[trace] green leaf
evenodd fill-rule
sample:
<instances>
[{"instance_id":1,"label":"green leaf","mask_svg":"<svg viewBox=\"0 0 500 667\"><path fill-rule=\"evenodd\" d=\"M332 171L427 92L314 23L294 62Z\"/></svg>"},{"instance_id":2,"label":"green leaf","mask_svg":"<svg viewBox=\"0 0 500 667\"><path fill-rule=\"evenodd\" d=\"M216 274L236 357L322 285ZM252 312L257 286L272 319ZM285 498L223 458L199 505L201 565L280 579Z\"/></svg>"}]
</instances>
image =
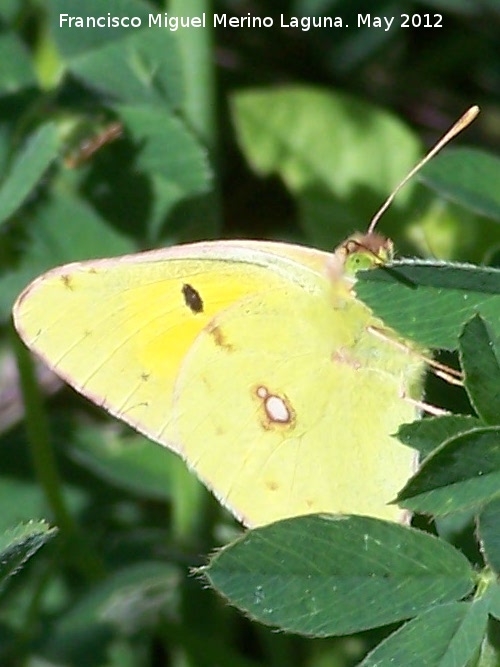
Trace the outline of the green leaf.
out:
<instances>
[{"instance_id":1,"label":"green leaf","mask_svg":"<svg viewBox=\"0 0 500 667\"><path fill-rule=\"evenodd\" d=\"M115 429L92 428L88 426L78 429L69 450L70 456L76 461L97 476L111 484L147 499L170 502L172 525L176 531L187 534L198 529L205 514L203 510L207 495L206 490L196 477L188 469L183 461L174 453L140 435L118 436Z\"/></svg>"},{"instance_id":2,"label":"green leaf","mask_svg":"<svg viewBox=\"0 0 500 667\"><path fill-rule=\"evenodd\" d=\"M497 265L491 261L500 246L500 226L496 221L485 218L422 188L418 190L408 214L408 224L404 226L404 240L412 244L411 252L417 251L418 256L448 261L472 263L482 265ZM380 229L385 232L385 221L381 221Z\"/></svg>"},{"instance_id":3,"label":"green leaf","mask_svg":"<svg viewBox=\"0 0 500 667\"><path fill-rule=\"evenodd\" d=\"M424 461L419 471L406 485L396 499L401 506L415 511L441 515L482 505L500 496L500 427L484 427L465 432L447 441Z\"/></svg>"},{"instance_id":4,"label":"green leaf","mask_svg":"<svg viewBox=\"0 0 500 667\"><path fill-rule=\"evenodd\" d=\"M170 499L172 494L171 489L172 482L169 463L173 455L162 447L158 446L142 436L119 437L113 430L107 433L100 429L86 428L76 439L76 443L70 452L72 457L95 474L113 484L145 497L164 501Z\"/></svg>"},{"instance_id":5,"label":"green leaf","mask_svg":"<svg viewBox=\"0 0 500 667\"><path fill-rule=\"evenodd\" d=\"M67 2L63 0L49 0L50 26L58 49L63 56L69 59L88 51L96 50L108 44L112 41L120 41L129 35L143 29L143 24L147 25L148 16L151 6L139 0L107 0L106 9L104 13L101 0L82 0L79 4L79 10L78 14L86 23L87 17L95 17L111 15L118 17L138 17L141 21L141 28L121 25L115 26L106 26L87 29L78 27L74 23L70 25L68 21L61 19L61 15L69 15ZM74 39L76 31L78 38Z\"/></svg>"},{"instance_id":6,"label":"green leaf","mask_svg":"<svg viewBox=\"0 0 500 667\"><path fill-rule=\"evenodd\" d=\"M488 616L487 606L480 600L479 602L459 602L443 605L429 610L407 623L379 645L360 663L359 667L392 667L396 666L417 667L466 667L478 649L486 631Z\"/></svg>"},{"instance_id":7,"label":"green leaf","mask_svg":"<svg viewBox=\"0 0 500 667\"><path fill-rule=\"evenodd\" d=\"M134 248L133 244L100 217L84 200L66 193L61 192L45 201L36 209L36 218L26 227L30 240L19 264L15 270L0 277L0 319L8 320L14 300L22 289L37 275L55 266L68 262L106 256L111 256L131 252Z\"/></svg>"},{"instance_id":8,"label":"green leaf","mask_svg":"<svg viewBox=\"0 0 500 667\"><path fill-rule=\"evenodd\" d=\"M5 23L8 24L14 22L19 13L20 7L22 0L5 0L0 7L0 16Z\"/></svg>"},{"instance_id":9,"label":"green leaf","mask_svg":"<svg viewBox=\"0 0 500 667\"><path fill-rule=\"evenodd\" d=\"M179 119L163 110L154 107L128 106L119 106L118 111L134 141L140 148L137 160L139 168L149 174L163 179L171 188L172 206L187 196L208 191L210 187L212 174L207 155L207 151Z\"/></svg>"},{"instance_id":10,"label":"green leaf","mask_svg":"<svg viewBox=\"0 0 500 667\"><path fill-rule=\"evenodd\" d=\"M27 481L14 476L3 474L0 478L0 506L3 510L0 514L0 532L4 532L10 529L12 525L16 525L21 522L26 523L34 516L42 514L48 514L50 510L46 503L40 486L31 481Z\"/></svg>"},{"instance_id":11,"label":"green leaf","mask_svg":"<svg viewBox=\"0 0 500 667\"><path fill-rule=\"evenodd\" d=\"M498 186L498 175L500 171L500 159L492 154L475 149L450 149L435 158L423 168L418 177L422 182L443 196L475 212L490 218L500 221L500 192Z\"/></svg>"},{"instance_id":12,"label":"green leaf","mask_svg":"<svg viewBox=\"0 0 500 667\"><path fill-rule=\"evenodd\" d=\"M181 68L177 42L172 32L158 27L149 27L148 19L152 7L137 0L107 0L105 13L100 0L87 0L79 9L78 15L86 22L87 17L107 17L108 13L116 17L138 17L141 22L141 27L98 27L87 29L72 27L66 21L61 24L61 16L70 14L67 3L62 0L51 0L51 18L53 35L60 50L67 60L67 66L74 75L81 78L88 84L102 91L107 96L114 96L118 101L132 103L153 103L178 109L182 99L182 87ZM78 30L78 39L74 38Z\"/></svg>"},{"instance_id":13,"label":"green leaf","mask_svg":"<svg viewBox=\"0 0 500 667\"><path fill-rule=\"evenodd\" d=\"M500 620L500 585L497 583L490 587L489 592L489 611L495 618Z\"/></svg>"},{"instance_id":14,"label":"green leaf","mask_svg":"<svg viewBox=\"0 0 500 667\"><path fill-rule=\"evenodd\" d=\"M499 575L500 573L500 498L496 498L482 509L477 521L478 531L478 537L481 545L481 549L485 559L489 566Z\"/></svg>"},{"instance_id":15,"label":"green leaf","mask_svg":"<svg viewBox=\"0 0 500 667\"><path fill-rule=\"evenodd\" d=\"M264 175L279 173L292 192L298 194L320 183L340 197L349 196L359 188L369 186L381 193L392 187L418 155L419 143L403 124L391 115L352 97L311 87L290 86L275 90L246 90L233 96L232 102L233 116L239 140L247 157L256 171ZM392 150L398 142L402 143L397 150Z\"/></svg>"},{"instance_id":16,"label":"green leaf","mask_svg":"<svg viewBox=\"0 0 500 667\"><path fill-rule=\"evenodd\" d=\"M40 180L49 166L58 155L58 142L56 128L52 122L40 127L26 142L15 158L9 169L8 173L0 187L0 224L6 220L16 212Z\"/></svg>"},{"instance_id":17,"label":"green leaf","mask_svg":"<svg viewBox=\"0 0 500 667\"><path fill-rule=\"evenodd\" d=\"M56 535L57 528L50 528L48 524L43 521L30 521L27 523L18 525L16 528L3 532L0 536L0 587L4 587L7 579L18 571L28 559L32 556L46 543Z\"/></svg>"},{"instance_id":18,"label":"green leaf","mask_svg":"<svg viewBox=\"0 0 500 667\"><path fill-rule=\"evenodd\" d=\"M214 556L209 564L203 571L209 582L235 605L257 620L284 630L312 636L344 635L408 618L434 605L459 599L469 592L473 584L474 575L466 558L448 544L426 533L368 517L311 515L279 522L250 531Z\"/></svg>"},{"instance_id":19,"label":"green leaf","mask_svg":"<svg viewBox=\"0 0 500 667\"><path fill-rule=\"evenodd\" d=\"M114 571L112 575L91 587L87 587L83 595L51 625L51 631L45 639L44 654L53 655L57 664L87 665L87 656L103 652L115 634L138 637L141 631L153 626L165 615L176 608L179 573L178 569L169 564L153 561L144 561ZM107 664L101 655L101 660L92 664Z\"/></svg>"},{"instance_id":20,"label":"green leaf","mask_svg":"<svg viewBox=\"0 0 500 667\"><path fill-rule=\"evenodd\" d=\"M420 155L420 144L414 134L394 116L354 97L306 86L285 86L279 89L255 89L236 93L232 99L232 114L239 142L248 161L256 172L266 176L278 174L297 200L308 239L312 245L331 247L332 240L351 233L363 220L367 221L401 178L415 163ZM396 209L408 203L412 188L412 184L395 203Z\"/></svg>"},{"instance_id":21,"label":"green leaf","mask_svg":"<svg viewBox=\"0 0 500 667\"><path fill-rule=\"evenodd\" d=\"M478 312L486 319L494 332L500 332L500 270L469 265L439 263L416 260L402 260L384 268L362 271L357 274L356 293L386 325L396 330L403 336L417 341L426 346L451 350L457 348L457 340L465 322Z\"/></svg>"},{"instance_id":22,"label":"green leaf","mask_svg":"<svg viewBox=\"0 0 500 667\"><path fill-rule=\"evenodd\" d=\"M8 95L29 87L35 87L37 82L31 61L27 50L22 41L14 33L3 33L0 37L0 63L8 63L8 67L5 66L0 69L0 95Z\"/></svg>"},{"instance_id":23,"label":"green leaf","mask_svg":"<svg viewBox=\"0 0 500 667\"><path fill-rule=\"evenodd\" d=\"M488 424L498 424L500 419L500 351L497 339L492 336L487 325L480 316L476 315L466 324L459 339L460 359L464 375L465 386L471 403L482 420Z\"/></svg>"},{"instance_id":24,"label":"green leaf","mask_svg":"<svg viewBox=\"0 0 500 667\"><path fill-rule=\"evenodd\" d=\"M176 56L177 46L171 34L160 28L152 28L128 36L119 42L114 41L96 51L91 52L71 61L69 65L72 72L92 86L123 102L156 104L174 109L179 107L181 90L179 66Z\"/></svg>"},{"instance_id":25,"label":"green leaf","mask_svg":"<svg viewBox=\"0 0 500 667\"><path fill-rule=\"evenodd\" d=\"M136 161L138 170L148 178L153 191L151 216L148 224L150 235L156 239L161 230L163 234L170 233L170 242L186 240L186 234L199 219L200 236L210 236L213 232L213 228L217 223L213 209L205 210L202 206L202 197L209 197L213 184L213 174L208 158L207 150L180 119L158 108L138 106L119 106L118 111L126 126L127 133L132 137L136 145L140 147ZM184 206L188 208L191 202L194 206L188 221L180 221L180 211ZM168 226L166 230L162 229L166 220Z\"/></svg>"},{"instance_id":26,"label":"green leaf","mask_svg":"<svg viewBox=\"0 0 500 667\"><path fill-rule=\"evenodd\" d=\"M467 431L484 425L480 420L474 417L466 415L448 415L439 417L431 417L424 419L417 420L409 424L404 424L400 426L396 434L399 440L404 444L419 451L421 460L425 458L445 441Z\"/></svg>"}]
</instances>

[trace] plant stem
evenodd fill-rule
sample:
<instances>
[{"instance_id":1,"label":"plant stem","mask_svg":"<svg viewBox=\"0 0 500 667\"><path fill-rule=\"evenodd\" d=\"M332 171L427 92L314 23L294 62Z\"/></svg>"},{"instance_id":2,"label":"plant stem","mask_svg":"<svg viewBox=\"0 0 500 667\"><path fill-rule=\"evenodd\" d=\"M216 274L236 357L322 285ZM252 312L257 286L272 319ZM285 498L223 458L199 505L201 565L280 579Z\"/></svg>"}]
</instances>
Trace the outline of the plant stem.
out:
<instances>
[{"instance_id":1,"label":"plant stem","mask_svg":"<svg viewBox=\"0 0 500 667\"><path fill-rule=\"evenodd\" d=\"M213 157L217 145L216 112L216 93L215 68L213 46L212 6L210 0L167 0L169 11L174 16L200 17L204 14L206 18L206 27L197 27L179 28L177 33L181 54L184 76L184 111L186 118L199 137L205 144Z\"/></svg>"},{"instance_id":2,"label":"plant stem","mask_svg":"<svg viewBox=\"0 0 500 667\"><path fill-rule=\"evenodd\" d=\"M54 516L55 522L68 542L71 542L71 556L79 570L90 580L100 578L104 570L100 560L84 538L66 505L63 492L63 487L51 442L50 431L46 414L35 375L32 358L16 334L12 332L13 347L16 355L22 392L24 401L26 430L36 476L43 490L49 506Z\"/></svg>"},{"instance_id":3,"label":"plant stem","mask_svg":"<svg viewBox=\"0 0 500 667\"><path fill-rule=\"evenodd\" d=\"M205 17L205 27L180 27L175 33L182 64L184 97L182 112L186 123L195 134L202 145L207 149L212 171L211 190L197 201L197 214L203 222L205 239L207 230L210 238L222 224L222 205L219 180L218 149L218 128L216 76L214 45L213 9L211 0L165 0L169 15L180 17Z\"/></svg>"}]
</instances>

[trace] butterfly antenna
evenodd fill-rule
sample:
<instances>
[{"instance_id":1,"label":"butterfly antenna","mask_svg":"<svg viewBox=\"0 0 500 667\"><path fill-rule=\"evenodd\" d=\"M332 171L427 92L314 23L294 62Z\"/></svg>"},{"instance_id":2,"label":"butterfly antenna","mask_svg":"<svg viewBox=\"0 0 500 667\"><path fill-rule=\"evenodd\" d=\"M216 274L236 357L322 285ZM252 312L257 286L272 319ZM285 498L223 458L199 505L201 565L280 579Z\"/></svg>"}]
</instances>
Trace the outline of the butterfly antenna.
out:
<instances>
[{"instance_id":1,"label":"butterfly antenna","mask_svg":"<svg viewBox=\"0 0 500 667\"><path fill-rule=\"evenodd\" d=\"M470 125L480 112L479 106L475 105L467 110L454 124L445 134L415 166L397 186L371 220L367 233L369 234L373 232L379 220L391 204L398 193L411 178L448 143L463 130Z\"/></svg>"}]
</instances>

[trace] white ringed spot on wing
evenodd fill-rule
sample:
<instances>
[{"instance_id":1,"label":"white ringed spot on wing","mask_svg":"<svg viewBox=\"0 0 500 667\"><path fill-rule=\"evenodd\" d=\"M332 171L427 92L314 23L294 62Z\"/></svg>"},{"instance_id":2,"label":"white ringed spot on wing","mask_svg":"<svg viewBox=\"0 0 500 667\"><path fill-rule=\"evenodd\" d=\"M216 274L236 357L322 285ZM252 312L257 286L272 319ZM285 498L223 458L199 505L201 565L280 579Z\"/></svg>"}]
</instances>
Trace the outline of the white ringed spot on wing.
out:
<instances>
[{"instance_id":1,"label":"white ringed spot on wing","mask_svg":"<svg viewBox=\"0 0 500 667\"><path fill-rule=\"evenodd\" d=\"M286 396L271 393L264 385L258 385L255 391L255 396L259 399L264 411L265 419L263 425L266 430L272 427L281 425L292 428L295 424L295 413L288 398Z\"/></svg>"}]
</instances>

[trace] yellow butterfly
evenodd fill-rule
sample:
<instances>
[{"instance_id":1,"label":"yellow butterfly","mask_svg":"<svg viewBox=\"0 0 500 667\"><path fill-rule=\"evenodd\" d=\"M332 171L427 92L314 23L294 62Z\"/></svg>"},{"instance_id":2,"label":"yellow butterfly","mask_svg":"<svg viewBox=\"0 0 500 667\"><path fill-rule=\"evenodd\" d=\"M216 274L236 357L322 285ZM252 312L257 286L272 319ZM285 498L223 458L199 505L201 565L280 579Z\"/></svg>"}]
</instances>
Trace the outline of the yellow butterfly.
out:
<instances>
[{"instance_id":1,"label":"yellow butterfly","mask_svg":"<svg viewBox=\"0 0 500 667\"><path fill-rule=\"evenodd\" d=\"M254 526L293 516L316 512L364 514L392 520L402 519L402 511L390 502L415 468L415 453L392 436L401 423L414 419L417 410L410 400L421 398L424 366L418 346L394 344L398 339L354 294L355 270L390 260L392 244L373 230L375 218L367 235L351 237L332 254L291 244L251 241L204 242L111 259L75 263L55 269L35 280L19 297L14 308L14 323L25 343L74 388L144 434L181 455L198 476L243 523Z\"/></svg>"}]
</instances>

